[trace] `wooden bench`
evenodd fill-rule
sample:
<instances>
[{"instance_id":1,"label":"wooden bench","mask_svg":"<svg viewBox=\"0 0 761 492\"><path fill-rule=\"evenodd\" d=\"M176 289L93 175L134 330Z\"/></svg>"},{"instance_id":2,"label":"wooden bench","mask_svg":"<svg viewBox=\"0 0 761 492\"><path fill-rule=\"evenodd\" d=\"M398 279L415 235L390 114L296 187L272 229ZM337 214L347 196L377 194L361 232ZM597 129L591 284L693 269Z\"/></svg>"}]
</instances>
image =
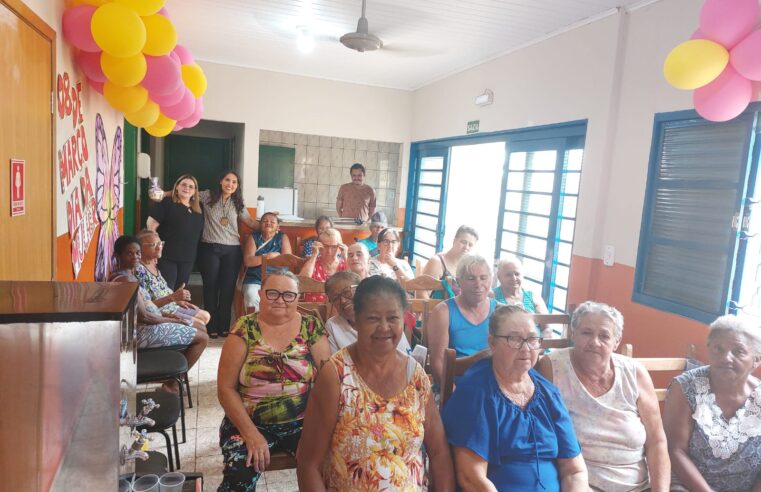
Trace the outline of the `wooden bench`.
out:
<instances>
[{"instance_id":1,"label":"wooden bench","mask_svg":"<svg viewBox=\"0 0 761 492\"><path fill-rule=\"evenodd\" d=\"M266 258L262 258L261 272L262 284L268 275L268 268L284 268L296 275L298 275L306 261L306 259L292 254L281 254L276 257L270 259Z\"/></svg>"},{"instance_id":2,"label":"wooden bench","mask_svg":"<svg viewBox=\"0 0 761 492\"><path fill-rule=\"evenodd\" d=\"M635 360L642 364L649 372L655 384L657 380L663 380L663 378L654 378L652 373L674 373L670 378L668 374L661 375L666 376L669 382L673 376L685 370L687 365L688 359L695 359L696 346L690 343L687 350L687 357L667 358L635 358ZM664 402L667 393L668 383L666 387L660 388L656 385L655 391L659 401Z\"/></svg>"}]
</instances>

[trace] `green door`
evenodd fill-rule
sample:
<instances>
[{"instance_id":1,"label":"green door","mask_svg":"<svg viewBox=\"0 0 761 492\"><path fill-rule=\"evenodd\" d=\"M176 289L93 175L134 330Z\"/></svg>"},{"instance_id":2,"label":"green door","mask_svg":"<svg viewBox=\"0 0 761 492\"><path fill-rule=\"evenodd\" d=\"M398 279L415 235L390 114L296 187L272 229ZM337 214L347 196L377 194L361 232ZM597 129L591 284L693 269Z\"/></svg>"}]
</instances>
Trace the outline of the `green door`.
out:
<instances>
[{"instance_id":1,"label":"green door","mask_svg":"<svg viewBox=\"0 0 761 492\"><path fill-rule=\"evenodd\" d=\"M232 141L228 139L172 135L165 138L164 159L164 189L170 189L178 177L184 174L191 174L198 180L199 190L216 189L218 176L225 170L232 168Z\"/></svg>"}]
</instances>

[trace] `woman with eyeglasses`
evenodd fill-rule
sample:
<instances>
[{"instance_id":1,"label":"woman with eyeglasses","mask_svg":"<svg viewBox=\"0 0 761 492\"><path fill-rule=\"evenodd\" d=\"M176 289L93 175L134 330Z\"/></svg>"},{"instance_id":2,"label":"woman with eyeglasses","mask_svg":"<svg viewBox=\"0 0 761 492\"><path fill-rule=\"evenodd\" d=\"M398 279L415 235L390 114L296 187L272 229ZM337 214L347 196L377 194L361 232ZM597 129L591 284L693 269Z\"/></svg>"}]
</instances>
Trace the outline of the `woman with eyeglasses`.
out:
<instances>
[{"instance_id":1,"label":"woman with eyeglasses","mask_svg":"<svg viewBox=\"0 0 761 492\"><path fill-rule=\"evenodd\" d=\"M282 254L288 254L292 253L290 240L279 228L279 217L270 211L262 215L260 221L260 231L251 234L244 245L244 264L247 268L243 282L242 291L246 307L258 310L260 303L260 292L262 280L262 260L274 258ZM223 337L227 335L227 329L222 332Z\"/></svg>"},{"instance_id":2,"label":"woman with eyeglasses","mask_svg":"<svg viewBox=\"0 0 761 492\"><path fill-rule=\"evenodd\" d=\"M319 235L319 241L314 242L312 248L312 254L303 266L299 274L321 282L324 282L334 274L338 272L347 270L347 264L345 259L347 256L347 247L343 242L339 231L332 228L328 228ZM309 293L304 295L304 302L325 302L327 299L327 295L320 293Z\"/></svg>"},{"instance_id":3,"label":"woman with eyeglasses","mask_svg":"<svg viewBox=\"0 0 761 492\"><path fill-rule=\"evenodd\" d=\"M588 491L587 471L570 417L559 392L550 382L532 368L536 362L541 348L542 338L537 336L532 316L519 306L499 306L490 318L488 342L493 356L476 362L462 377L455 391L443 408L442 416L449 443L453 448L458 484L465 490L508 490L512 492Z\"/></svg>"},{"instance_id":4,"label":"woman with eyeglasses","mask_svg":"<svg viewBox=\"0 0 761 492\"><path fill-rule=\"evenodd\" d=\"M453 491L454 485L451 457L429 380L422 367L409 355L397 349L400 339L404 337L402 319L407 302L406 294L397 282L380 276L372 276L360 282L353 297L353 309L355 316L356 342L336 352L319 376L307 409L302 440L299 447L297 473L300 490L304 492L341 491L420 491L424 490ZM430 482L427 482L423 444L428 458Z\"/></svg>"},{"instance_id":5,"label":"woman with eyeglasses","mask_svg":"<svg viewBox=\"0 0 761 492\"><path fill-rule=\"evenodd\" d=\"M379 275L399 281L408 280L414 278L414 274L409 264L405 261L396 257L398 251L401 244L399 234L394 230L390 228L386 228L381 231L378 236L378 256L370 258L370 275Z\"/></svg>"},{"instance_id":6,"label":"woman with eyeglasses","mask_svg":"<svg viewBox=\"0 0 761 492\"><path fill-rule=\"evenodd\" d=\"M182 286L174 291L170 288L158 269L156 264L161 257L164 243L156 232L146 229L138 232L137 237L141 244L141 262L135 270L135 276L143 289L149 294L152 301L163 313L175 314L181 317L193 320L193 326L204 331L210 318L209 313L190 302L191 298L190 292Z\"/></svg>"},{"instance_id":7,"label":"woman with eyeglasses","mask_svg":"<svg viewBox=\"0 0 761 492\"><path fill-rule=\"evenodd\" d=\"M572 316L570 337L573 342L572 348L554 350L538 362L537 370L557 386L568 408L584 452L584 457L589 473L589 484L593 491L668 491L670 484L670 461L657 398L652 381L647 370L634 359L614 353L621 341L623 330L623 317L618 310L605 304L588 301L577 307Z\"/></svg>"},{"instance_id":8,"label":"woman with eyeglasses","mask_svg":"<svg viewBox=\"0 0 761 492\"><path fill-rule=\"evenodd\" d=\"M362 279L354 272L347 271L336 273L325 282L325 290L336 314L325 322L331 354L357 341L357 332L355 328L355 317L353 305L354 292ZM411 348L406 336L401 336L397 348L406 354Z\"/></svg>"},{"instance_id":9,"label":"woman with eyeglasses","mask_svg":"<svg viewBox=\"0 0 761 492\"><path fill-rule=\"evenodd\" d=\"M270 463L270 449L295 454L298 445L307 401L317 372L330 355L328 343L322 323L316 317L298 314L298 278L288 271L274 271L265 278L261 291L260 312L240 318L225 341L219 363L217 396L226 413L220 428L220 443L224 460L223 481L218 490L231 491L254 491L258 480Z\"/></svg>"},{"instance_id":10,"label":"woman with eyeglasses","mask_svg":"<svg viewBox=\"0 0 761 492\"><path fill-rule=\"evenodd\" d=\"M196 257L196 253L204 225L204 218L200 203L197 180L191 175L186 174L179 177L175 183L171 195L165 197L159 202L154 204L146 223L147 229L157 232L165 243L162 256L157 265L171 289L176 289L187 285Z\"/></svg>"}]
</instances>

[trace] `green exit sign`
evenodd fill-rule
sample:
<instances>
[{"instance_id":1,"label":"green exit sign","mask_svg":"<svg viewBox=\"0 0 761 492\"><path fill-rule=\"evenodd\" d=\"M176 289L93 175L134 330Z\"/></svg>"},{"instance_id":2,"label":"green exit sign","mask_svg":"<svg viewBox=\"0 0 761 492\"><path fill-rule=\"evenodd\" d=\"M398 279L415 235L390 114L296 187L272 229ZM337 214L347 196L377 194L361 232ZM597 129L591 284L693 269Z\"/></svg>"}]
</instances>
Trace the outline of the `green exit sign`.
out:
<instances>
[{"instance_id":1,"label":"green exit sign","mask_svg":"<svg viewBox=\"0 0 761 492\"><path fill-rule=\"evenodd\" d=\"M478 133L479 131L480 120L475 120L473 121L469 121L467 124L467 128L466 132L467 134Z\"/></svg>"}]
</instances>

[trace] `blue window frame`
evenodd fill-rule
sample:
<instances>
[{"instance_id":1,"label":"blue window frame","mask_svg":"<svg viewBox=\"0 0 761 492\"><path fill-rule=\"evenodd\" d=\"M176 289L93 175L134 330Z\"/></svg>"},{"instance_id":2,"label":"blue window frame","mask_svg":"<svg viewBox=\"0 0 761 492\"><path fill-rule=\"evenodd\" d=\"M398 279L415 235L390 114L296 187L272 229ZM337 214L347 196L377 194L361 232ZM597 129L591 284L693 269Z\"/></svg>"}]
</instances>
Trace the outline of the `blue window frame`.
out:
<instances>
[{"instance_id":1,"label":"blue window frame","mask_svg":"<svg viewBox=\"0 0 761 492\"><path fill-rule=\"evenodd\" d=\"M728 312L736 312L743 289L743 272L758 268L759 251L746 258L753 235L748 233L753 197L758 164L758 104L738 117L726 123L709 122L701 118L693 111L657 114L655 118L646 193L642 219L633 295L634 301L707 323ZM756 263L750 268L745 263Z\"/></svg>"},{"instance_id":2,"label":"blue window frame","mask_svg":"<svg viewBox=\"0 0 761 492\"><path fill-rule=\"evenodd\" d=\"M444 248L444 219L449 198L459 206L469 205L477 208L472 197L449 197L447 183L451 150L455 146L502 142L505 146L505 158L501 178L500 215L494 226L496 233L495 263L505 254L513 254L524 260L524 277L544 299L551 312L565 312L576 209L586 128L586 120L554 125L416 143L412 144L405 229L410 232L405 239L405 249L412 258L424 261ZM438 207L438 216L433 216Z\"/></svg>"}]
</instances>

